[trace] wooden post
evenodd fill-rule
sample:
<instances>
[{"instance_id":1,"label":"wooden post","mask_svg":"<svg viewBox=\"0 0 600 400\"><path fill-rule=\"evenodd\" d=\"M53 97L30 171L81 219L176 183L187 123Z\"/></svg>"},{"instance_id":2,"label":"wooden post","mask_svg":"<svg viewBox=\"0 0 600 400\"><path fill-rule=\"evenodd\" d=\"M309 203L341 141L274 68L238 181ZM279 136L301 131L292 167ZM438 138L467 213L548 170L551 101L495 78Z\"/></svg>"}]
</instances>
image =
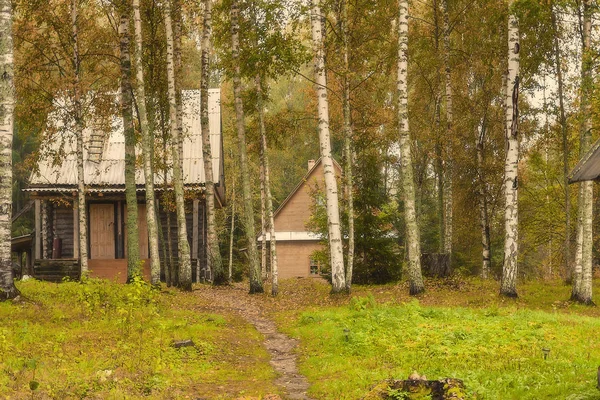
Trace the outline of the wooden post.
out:
<instances>
[{"instance_id":1,"label":"wooden post","mask_svg":"<svg viewBox=\"0 0 600 400\"><path fill-rule=\"evenodd\" d=\"M192 232L192 258L196 263L196 281L199 282L200 280L200 263L198 259L198 239L199 235L198 228L198 222L199 200L194 198L193 203L193 209Z\"/></svg>"},{"instance_id":2,"label":"wooden post","mask_svg":"<svg viewBox=\"0 0 600 400\"><path fill-rule=\"evenodd\" d=\"M79 216L77 198L75 198L73 204L73 258L80 260L79 239Z\"/></svg>"},{"instance_id":3,"label":"wooden post","mask_svg":"<svg viewBox=\"0 0 600 400\"><path fill-rule=\"evenodd\" d=\"M41 199L35 199L35 259L42 259L42 246L41 225Z\"/></svg>"},{"instance_id":4,"label":"wooden post","mask_svg":"<svg viewBox=\"0 0 600 400\"><path fill-rule=\"evenodd\" d=\"M122 201L118 201L117 204L117 247L116 245L117 251L117 258L125 258L124 249L124 242L122 226L123 223L122 218Z\"/></svg>"}]
</instances>

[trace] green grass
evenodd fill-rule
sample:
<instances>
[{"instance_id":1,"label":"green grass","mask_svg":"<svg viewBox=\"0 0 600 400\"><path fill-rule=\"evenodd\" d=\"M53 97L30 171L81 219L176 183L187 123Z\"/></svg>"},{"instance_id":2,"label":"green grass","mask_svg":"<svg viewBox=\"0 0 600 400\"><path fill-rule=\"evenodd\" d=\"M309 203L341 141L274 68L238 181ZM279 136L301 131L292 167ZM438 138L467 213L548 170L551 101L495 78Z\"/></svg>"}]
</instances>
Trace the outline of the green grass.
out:
<instances>
[{"instance_id":1,"label":"green grass","mask_svg":"<svg viewBox=\"0 0 600 400\"><path fill-rule=\"evenodd\" d=\"M94 398L101 399L158 398L233 398L247 394L258 396L276 391L272 383L275 374L268 363L269 356L261 345L263 337L235 315L217 315L207 311L196 296L172 290L157 291L140 281L126 286L94 279L82 284L72 282L55 284L32 281L17 283L26 300L17 303L7 302L0 304L0 398ZM172 340L192 339L197 347L176 349L171 346Z\"/></svg>"},{"instance_id":2,"label":"green grass","mask_svg":"<svg viewBox=\"0 0 600 400\"><path fill-rule=\"evenodd\" d=\"M279 318L288 332L301 339L301 372L307 375L312 385L310 394L319 399L359 399L365 396L374 384L386 378L406 379L414 370L432 379L447 377L463 379L468 388L469 398L488 399L600 399L600 391L595 389L597 368L600 364L600 319L551 311L530 310L522 307L523 303L514 303L504 307L475 308L423 306L416 300L401 304L378 305L372 295L353 299L346 306L302 312L297 319ZM544 359L542 348L550 348L548 359Z\"/></svg>"}]
</instances>

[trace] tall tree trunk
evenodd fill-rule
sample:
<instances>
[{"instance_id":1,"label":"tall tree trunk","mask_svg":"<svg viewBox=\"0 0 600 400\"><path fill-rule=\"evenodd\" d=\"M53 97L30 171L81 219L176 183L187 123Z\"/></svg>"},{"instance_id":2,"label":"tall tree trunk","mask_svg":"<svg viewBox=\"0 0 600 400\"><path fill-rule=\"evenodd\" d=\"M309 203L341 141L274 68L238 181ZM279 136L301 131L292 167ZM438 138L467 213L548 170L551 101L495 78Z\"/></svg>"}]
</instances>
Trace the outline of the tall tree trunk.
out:
<instances>
[{"instance_id":1,"label":"tall tree trunk","mask_svg":"<svg viewBox=\"0 0 600 400\"><path fill-rule=\"evenodd\" d=\"M228 283L230 284L232 283L233 265L233 249L234 241L235 219L235 202L236 194L235 175L233 178L232 185L231 208L231 222L230 235L229 254L228 277Z\"/></svg>"},{"instance_id":2,"label":"tall tree trunk","mask_svg":"<svg viewBox=\"0 0 600 400\"><path fill-rule=\"evenodd\" d=\"M593 195L593 183L590 181L580 182L578 217L577 246L574 273L571 299L584 304L592 304L592 251ZM591 36L592 4L591 0L583 0L583 34L581 70L580 114L581 118L580 145L580 158L587 153L591 145L591 131L592 127L591 112L591 98L593 87L592 69L593 65L593 56L591 48Z\"/></svg>"},{"instance_id":3,"label":"tall tree trunk","mask_svg":"<svg viewBox=\"0 0 600 400\"><path fill-rule=\"evenodd\" d=\"M345 287L347 292L351 291L353 272L355 242L354 227L353 174L354 151L352 145L353 133L350 98L350 78L349 55L348 7L348 0L342 0L342 28L341 30L343 43L344 59L343 94L344 141L345 163L344 167L345 187L348 217L348 247L347 260L345 275Z\"/></svg>"},{"instance_id":4,"label":"tall tree trunk","mask_svg":"<svg viewBox=\"0 0 600 400\"><path fill-rule=\"evenodd\" d=\"M398 80L397 89L398 101L399 145L400 145L402 186L404 197L405 219L408 255L408 270L410 286L410 294L414 295L424 292L424 287L421 270L421 264L420 235L417 220L415 205L415 186L413 174L410 134L408 116L408 87L407 76L408 64L407 60L408 52L408 0L399 0L399 21Z\"/></svg>"},{"instance_id":5,"label":"tall tree trunk","mask_svg":"<svg viewBox=\"0 0 600 400\"><path fill-rule=\"evenodd\" d=\"M345 291L345 279L341 233L339 210L338 191L331 151L327 89L327 84L324 55L322 17L320 7L320 0L312 0L311 23L314 57L315 88L318 101L318 120L321 158L324 173L325 183L328 224L331 270L332 276L332 293Z\"/></svg>"},{"instance_id":6,"label":"tall tree trunk","mask_svg":"<svg viewBox=\"0 0 600 400\"><path fill-rule=\"evenodd\" d=\"M121 3L119 10L120 16L119 34L120 40L120 58L121 80L120 90L121 110L125 141L125 184L127 211L126 231L127 235L127 280L131 281L135 275L141 275L139 263L140 258L139 251L138 220L138 213L137 194L135 176L135 135L133 123L131 77L131 63L129 50L130 40L129 28L130 16L130 9L129 4L126 0Z\"/></svg>"},{"instance_id":7,"label":"tall tree trunk","mask_svg":"<svg viewBox=\"0 0 600 400\"><path fill-rule=\"evenodd\" d=\"M211 37L212 31L212 0L203 0L204 8L202 47L201 103L201 122L203 155L205 176L206 204L207 230L207 248L208 252L207 259L208 267L211 272L212 278L214 284L224 284L229 280L224 271L222 259L219 248L218 237L215 218L215 200L214 173L212 163L212 150L210 140L209 113L208 107L209 93L210 65L210 55L212 47Z\"/></svg>"},{"instance_id":8,"label":"tall tree trunk","mask_svg":"<svg viewBox=\"0 0 600 400\"><path fill-rule=\"evenodd\" d=\"M242 88L240 67L239 50L240 45L239 38L239 6L237 0L232 0L230 13L231 19L232 54L234 69L233 79L234 93L234 98L240 162L242 177L242 183L244 210L245 228L246 237L249 251L248 252L250 267L250 293L263 293L264 291L261 274L256 241L253 206L246 146L244 115L242 96Z\"/></svg>"},{"instance_id":9,"label":"tall tree trunk","mask_svg":"<svg viewBox=\"0 0 600 400\"><path fill-rule=\"evenodd\" d=\"M568 180L569 168L569 155L568 136L566 116L564 102L564 86L561 62L561 54L558 35L559 35L556 18L556 13L553 0L550 4L551 10L551 17L554 36L553 47L554 45L554 59L558 88L559 112L559 120L561 128L562 140L563 165L565 205L565 232L564 255L564 276L568 281L571 274L570 262L571 256L571 209L570 188Z\"/></svg>"},{"instance_id":10,"label":"tall tree trunk","mask_svg":"<svg viewBox=\"0 0 600 400\"><path fill-rule=\"evenodd\" d=\"M84 139L81 102L80 73L80 66L78 32L78 0L72 0L71 5L73 45L73 65L74 69L73 84L74 116L77 145L77 174L78 194L77 198L78 204L78 221L74 222L79 224L79 247L79 254L74 254L74 256L79 258L81 275L83 277L87 276L88 272L87 231L87 220L85 190L84 159Z\"/></svg>"},{"instance_id":11,"label":"tall tree trunk","mask_svg":"<svg viewBox=\"0 0 600 400\"><path fill-rule=\"evenodd\" d=\"M484 157L484 147L487 124L486 117L484 117L480 124L476 142L477 162L478 187L480 216L480 223L482 238L482 266L481 277L486 280L489 276L491 268L490 232L487 201L487 193L485 179L483 169L485 164Z\"/></svg>"},{"instance_id":12,"label":"tall tree trunk","mask_svg":"<svg viewBox=\"0 0 600 400\"><path fill-rule=\"evenodd\" d=\"M270 258L272 289L272 295L275 296L278 294L278 265L277 258L276 243L272 197L270 186L270 173L268 156L267 152L268 148L265 124L262 82L260 75L257 75L256 79L257 97L257 104L259 119L261 142L261 148L260 152L261 164L264 173L264 177L263 181L265 194L266 224L270 233ZM263 238L266 238L266 228L263 232Z\"/></svg>"},{"instance_id":13,"label":"tall tree trunk","mask_svg":"<svg viewBox=\"0 0 600 400\"><path fill-rule=\"evenodd\" d=\"M145 184L146 194L146 216L148 227L150 253L151 277L151 282L154 286L160 283L160 260L158 240L158 233L156 217L154 183L154 178L152 160L153 134L150 130L146 108L145 83L144 78L142 60L142 33L139 0L133 0L135 44L136 77L137 85L136 89L138 100L138 108L142 140Z\"/></svg>"},{"instance_id":14,"label":"tall tree trunk","mask_svg":"<svg viewBox=\"0 0 600 400\"><path fill-rule=\"evenodd\" d=\"M260 152L261 163L260 168L260 181L261 213L260 211L261 219L261 277L264 283L267 279L267 243L266 234L268 227L267 219L266 214L266 205L265 182L265 175L264 166L262 162L263 153L262 144L262 139L259 154Z\"/></svg>"},{"instance_id":15,"label":"tall tree trunk","mask_svg":"<svg viewBox=\"0 0 600 400\"><path fill-rule=\"evenodd\" d=\"M451 261L453 232L453 189L452 174L453 156L452 152L453 132L453 108L451 79L450 56L450 31L448 7L448 0L442 0L443 14L443 48L445 76L446 112L446 121L447 121L445 146L445 158L444 181L443 187L444 193L444 253L448 254Z\"/></svg>"},{"instance_id":16,"label":"tall tree trunk","mask_svg":"<svg viewBox=\"0 0 600 400\"><path fill-rule=\"evenodd\" d=\"M520 52L519 31L517 18L513 10L514 0L509 0L508 30L508 71L506 101L506 151L504 185L505 207L505 226L504 259L503 270L500 294L509 297L517 297L516 283L517 277L518 245L518 168L519 154L518 121L519 72Z\"/></svg>"},{"instance_id":17,"label":"tall tree trunk","mask_svg":"<svg viewBox=\"0 0 600 400\"><path fill-rule=\"evenodd\" d=\"M14 111L14 84L13 80L14 68L12 32L12 14L11 1L3 0L0 4L0 55L0 69L2 73L0 81L0 163L2 170L0 182L0 301L15 298L20 294L16 288L13 281L11 249L12 187L12 150Z\"/></svg>"},{"instance_id":18,"label":"tall tree trunk","mask_svg":"<svg viewBox=\"0 0 600 400\"><path fill-rule=\"evenodd\" d=\"M169 108L172 142L171 147L173 162L173 180L177 217L178 239L178 286L182 289L188 291L192 291L192 275L189 243L187 239L187 230L185 212L185 204L180 142L181 130L178 123L177 112L177 103L175 89L174 43L171 14L170 0L165 2L164 16L167 45L167 70L168 86Z\"/></svg>"}]
</instances>

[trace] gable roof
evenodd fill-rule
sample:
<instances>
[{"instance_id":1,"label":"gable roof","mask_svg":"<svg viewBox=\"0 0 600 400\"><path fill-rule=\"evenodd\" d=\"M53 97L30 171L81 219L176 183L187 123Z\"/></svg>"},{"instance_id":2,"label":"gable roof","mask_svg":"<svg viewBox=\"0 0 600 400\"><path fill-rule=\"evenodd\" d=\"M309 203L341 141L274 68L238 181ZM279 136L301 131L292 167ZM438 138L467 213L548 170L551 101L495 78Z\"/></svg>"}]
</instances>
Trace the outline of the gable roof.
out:
<instances>
[{"instance_id":1,"label":"gable roof","mask_svg":"<svg viewBox=\"0 0 600 400\"><path fill-rule=\"evenodd\" d=\"M308 181L310 177L316 169L322 162L322 157L318 158L314 164L303 177L300 181L296 186L279 206L274 214L274 218L284 209L287 204L301 188ZM341 166L332 158L334 167L334 171L335 169L341 173Z\"/></svg>"},{"instance_id":2,"label":"gable roof","mask_svg":"<svg viewBox=\"0 0 600 400\"><path fill-rule=\"evenodd\" d=\"M582 182L580 181L598 180L600 177L600 139L594 143L590 149L581 159L568 176L569 183Z\"/></svg>"},{"instance_id":3,"label":"gable roof","mask_svg":"<svg viewBox=\"0 0 600 400\"><path fill-rule=\"evenodd\" d=\"M84 131L84 180L89 191L123 192L125 184L124 171L125 143L121 116L115 115L112 119L110 132L100 132L92 127L87 127ZM31 174L28 191L42 191L63 192L72 191L77 185L77 155L75 134L67 129L61 129L59 140L48 140L42 143L40 150L41 156L38 162L38 169ZM183 127L183 155L182 159L184 184L189 187L201 187L205 181L200 122L200 92L196 90L182 91ZM223 175L220 94L220 89L210 89L209 94L209 120L213 170L215 185L221 184ZM136 182L139 190L144 190L144 176L142 168L136 168ZM154 170L154 181L157 186L164 185L164 171ZM103 138L100 147L95 155L93 143L99 136ZM167 183L172 182L172 168L167 173ZM136 145L136 156L141 155L141 146ZM54 155L59 153L63 155L56 163Z\"/></svg>"}]
</instances>

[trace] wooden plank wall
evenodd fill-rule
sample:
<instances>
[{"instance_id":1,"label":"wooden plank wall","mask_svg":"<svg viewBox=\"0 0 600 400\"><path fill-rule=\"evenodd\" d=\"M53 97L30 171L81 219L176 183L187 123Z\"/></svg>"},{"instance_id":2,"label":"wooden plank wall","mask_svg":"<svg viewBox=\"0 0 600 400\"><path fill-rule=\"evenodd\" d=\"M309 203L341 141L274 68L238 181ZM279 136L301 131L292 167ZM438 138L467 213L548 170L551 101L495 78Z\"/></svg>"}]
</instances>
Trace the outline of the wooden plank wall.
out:
<instances>
[{"instance_id":1,"label":"wooden plank wall","mask_svg":"<svg viewBox=\"0 0 600 400\"><path fill-rule=\"evenodd\" d=\"M73 207L62 206L53 206L53 231L54 235L62 240L62 258L75 258L73 251L74 224L73 217Z\"/></svg>"}]
</instances>

